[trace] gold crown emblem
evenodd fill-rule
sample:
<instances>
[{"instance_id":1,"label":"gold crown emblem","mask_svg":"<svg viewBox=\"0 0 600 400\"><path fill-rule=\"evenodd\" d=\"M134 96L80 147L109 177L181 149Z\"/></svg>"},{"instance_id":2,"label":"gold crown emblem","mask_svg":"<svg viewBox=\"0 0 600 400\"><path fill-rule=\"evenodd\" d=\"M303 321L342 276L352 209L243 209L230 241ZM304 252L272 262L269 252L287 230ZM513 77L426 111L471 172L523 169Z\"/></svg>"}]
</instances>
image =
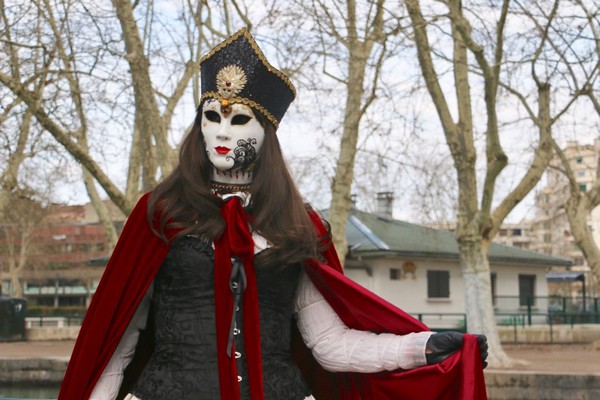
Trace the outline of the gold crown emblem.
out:
<instances>
[{"instance_id":1,"label":"gold crown emblem","mask_svg":"<svg viewBox=\"0 0 600 400\"><path fill-rule=\"evenodd\" d=\"M243 90L247 82L247 78L245 73L242 68L236 65L229 65L222 68L218 73L216 77L218 94L224 99L229 99L233 97Z\"/></svg>"}]
</instances>

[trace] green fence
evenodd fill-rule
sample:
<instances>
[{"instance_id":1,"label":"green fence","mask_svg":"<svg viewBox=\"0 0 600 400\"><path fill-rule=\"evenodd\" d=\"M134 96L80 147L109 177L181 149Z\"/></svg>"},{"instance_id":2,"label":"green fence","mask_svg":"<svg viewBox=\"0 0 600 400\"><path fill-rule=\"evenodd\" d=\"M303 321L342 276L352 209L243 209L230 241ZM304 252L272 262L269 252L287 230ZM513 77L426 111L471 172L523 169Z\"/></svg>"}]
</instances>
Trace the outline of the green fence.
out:
<instances>
[{"instance_id":1,"label":"green fence","mask_svg":"<svg viewBox=\"0 0 600 400\"><path fill-rule=\"evenodd\" d=\"M596 324L600 323L600 297L588 297L576 296L572 297L558 296L498 296L494 298L494 305L497 322L501 325L517 325L527 326L543 324Z\"/></svg>"},{"instance_id":2,"label":"green fence","mask_svg":"<svg viewBox=\"0 0 600 400\"><path fill-rule=\"evenodd\" d=\"M512 296L496 296L494 299L495 319L498 326L511 326L516 328L535 325L563 325L590 324L600 324L600 297L592 297L538 296L534 297ZM465 313L411 313L414 317L436 331L452 330L466 332L467 328Z\"/></svg>"},{"instance_id":3,"label":"green fence","mask_svg":"<svg viewBox=\"0 0 600 400\"><path fill-rule=\"evenodd\" d=\"M496 321L499 326L507 326L522 327L536 325L551 325L600 324L600 297L587 297L543 296L530 297L508 296L495 296L494 305ZM428 313L410 313L416 318L424 323L432 329L437 331L452 330L463 332L467 330L465 313ZM71 326L80 325L83 318L83 313L67 313L51 315L34 315L27 313L27 326Z\"/></svg>"}]
</instances>

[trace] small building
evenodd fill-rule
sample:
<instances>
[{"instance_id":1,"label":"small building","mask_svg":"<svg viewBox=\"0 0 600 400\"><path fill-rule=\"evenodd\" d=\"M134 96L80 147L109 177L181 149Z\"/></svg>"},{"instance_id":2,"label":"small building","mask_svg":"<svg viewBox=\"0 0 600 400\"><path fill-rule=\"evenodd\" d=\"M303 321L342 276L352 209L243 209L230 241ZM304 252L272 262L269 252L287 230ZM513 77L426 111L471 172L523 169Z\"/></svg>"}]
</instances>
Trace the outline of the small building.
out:
<instances>
[{"instance_id":1,"label":"small building","mask_svg":"<svg viewBox=\"0 0 600 400\"><path fill-rule=\"evenodd\" d=\"M345 265L346 274L353 280L411 314L448 313L465 313L464 283L460 266L458 246L453 232L429 228L393 219L389 217L352 210L346 230L349 250ZM569 267L572 261L519 248L492 243L489 252L492 292L497 313L510 313L530 307L547 313L548 305L548 288L546 276L551 267Z\"/></svg>"}]
</instances>

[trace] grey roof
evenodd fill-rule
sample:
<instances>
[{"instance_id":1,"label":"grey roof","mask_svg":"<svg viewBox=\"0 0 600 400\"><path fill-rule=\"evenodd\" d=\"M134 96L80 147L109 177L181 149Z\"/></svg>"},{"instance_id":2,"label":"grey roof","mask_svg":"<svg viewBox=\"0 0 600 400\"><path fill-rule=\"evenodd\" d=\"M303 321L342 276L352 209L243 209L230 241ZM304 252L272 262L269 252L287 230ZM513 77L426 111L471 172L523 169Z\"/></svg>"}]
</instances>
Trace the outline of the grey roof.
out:
<instances>
[{"instance_id":1,"label":"grey roof","mask_svg":"<svg viewBox=\"0 0 600 400\"><path fill-rule=\"evenodd\" d=\"M352 210L348 220L346 234L351 257L359 255L365 257L387 254L401 255L405 257L412 257L446 259L458 259L459 252L457 242L453 232L429 228L403 221L385 218L373 214ZM489 261L523 264L534 264L546 266L569 266L573 263L569 260L501 244L491 243L489 253Z\"/></svg>"},{"instance_id":2,"label":"grey roof","mask_svg":"<svg viewBox=\"0 0 600 400\"><path fill-rule=\"evenodd\" d=\"M552 272L546 274L547 281L556 283L580 281L585 282L585 276L584 272Z\"/></svg>"}]
</instances>

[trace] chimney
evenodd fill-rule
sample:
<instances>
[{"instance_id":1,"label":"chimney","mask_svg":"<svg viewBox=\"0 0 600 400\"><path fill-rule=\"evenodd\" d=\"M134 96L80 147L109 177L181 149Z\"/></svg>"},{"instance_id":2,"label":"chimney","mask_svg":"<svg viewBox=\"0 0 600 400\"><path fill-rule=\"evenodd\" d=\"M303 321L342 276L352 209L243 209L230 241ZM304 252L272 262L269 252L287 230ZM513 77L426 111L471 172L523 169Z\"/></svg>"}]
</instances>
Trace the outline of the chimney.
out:
<instances>
[{"instance_id":1,"label":"chimney","mask_svg":"<svg viewBox=\"0 0 600 400\"><path fill-rule=\"evenodd\" d=\"M392 218L393 203L394 197L393 192L377 192L377 209L376 214L381 217L388 218Z\"/></svg>"}]
</instances>

